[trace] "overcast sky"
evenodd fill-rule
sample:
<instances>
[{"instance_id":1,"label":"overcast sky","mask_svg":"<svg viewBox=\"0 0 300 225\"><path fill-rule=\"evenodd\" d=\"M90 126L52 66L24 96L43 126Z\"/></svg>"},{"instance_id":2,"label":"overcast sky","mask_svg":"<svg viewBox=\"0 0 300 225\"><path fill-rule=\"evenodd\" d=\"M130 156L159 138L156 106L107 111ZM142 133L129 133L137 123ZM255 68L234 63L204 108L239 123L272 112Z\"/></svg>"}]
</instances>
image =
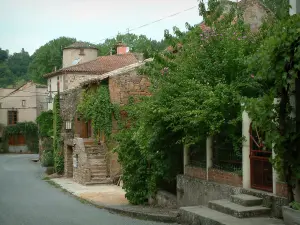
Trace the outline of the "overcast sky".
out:
<instances>
[{"instance_id":1,"label":"overcast sky","mask_svg":"<svg viewBox=\"0 0 300 225\"><path fill-rule=\"evenodd\" d=\"M120 32L126 32L127 28L131 29L139 26L198 5L198 0L0 0L0 48L9 50L10 54L14 52L19 52L23 48L31 54L42 45L55 38L62 36L73 37L79 40L95 43L103 42L103 39L108 38ZM163 38L164 29L172 29L173 25L185 30L185 21L193 25L197 23L201 22L197 7L193 9L151 25L145 27L131 32L138 34L144 34L148 37L158 40Z\"/></svg>"}]
</instances>

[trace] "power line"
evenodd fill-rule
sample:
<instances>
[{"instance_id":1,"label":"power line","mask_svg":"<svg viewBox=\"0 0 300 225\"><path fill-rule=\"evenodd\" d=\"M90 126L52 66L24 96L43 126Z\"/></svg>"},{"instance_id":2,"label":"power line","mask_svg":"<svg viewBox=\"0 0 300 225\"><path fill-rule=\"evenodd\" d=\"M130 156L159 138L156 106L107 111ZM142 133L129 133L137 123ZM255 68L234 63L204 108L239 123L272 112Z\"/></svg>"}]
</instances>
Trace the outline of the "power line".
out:
<instances>
[{"instance_id":1,"label":"power line","mask_svg":"<svg viewBox=\"0 0 300 225\"><path fill-rule=\"evenodd\" d=\"M107 40L105 39L110 39L115 37L120 34L125 34L130 32L133 31L149 26L155 23L157 23L166 19L176 16L180 14L191 10L198 7L198 5L191 7L175 13L170 15L156 20L142 25L135 28L129 29L128 27L126 31L127 32L119 33L117 34L100 40L100 44L103 41ZM207 2L208 1L204 2L207 3Z\"/></svg>"}]
</instances>

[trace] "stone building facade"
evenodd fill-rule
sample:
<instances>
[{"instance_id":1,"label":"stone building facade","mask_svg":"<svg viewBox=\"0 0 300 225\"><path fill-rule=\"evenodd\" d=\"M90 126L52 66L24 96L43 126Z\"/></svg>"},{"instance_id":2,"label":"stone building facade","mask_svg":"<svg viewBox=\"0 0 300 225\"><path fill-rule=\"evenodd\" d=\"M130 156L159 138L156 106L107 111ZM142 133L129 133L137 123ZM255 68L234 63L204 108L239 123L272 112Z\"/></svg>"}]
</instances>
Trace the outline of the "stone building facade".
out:
<instances>
[{"instance_id":1,"label":"stone building facade","mask_svg":"<svg viewBox=\"0 0 300 225\"><path fill-rule=\"evenodd\" d=\"M121 174L121 167L119 163L117 154L112 152L109 148L105 140L96 143L94 139L90 122L81 121L80 116L76 114L76 108L82 96L83 91L90 86L97 87L101 81L105 81L108 83L111 101L113 104L126 105L130 96L137 98L140 96L145 96L150 95L149 89L150 83L146 76L141 76L137 74L137 68L143 65L146 62L139 62L104 74L96 78L92 77L84 82L78 87L62 92L60 101L61 107L61 117L63 121L63 125L61 133L63 142L65 165L64 175L72 178L77 182L85 185L103 183L110 183L119 178ZM116 120L112 117L113 123L112 133L117 132L118 128ZM112 142L110 145L114 145Z\"/></svg>"}]
</instances>

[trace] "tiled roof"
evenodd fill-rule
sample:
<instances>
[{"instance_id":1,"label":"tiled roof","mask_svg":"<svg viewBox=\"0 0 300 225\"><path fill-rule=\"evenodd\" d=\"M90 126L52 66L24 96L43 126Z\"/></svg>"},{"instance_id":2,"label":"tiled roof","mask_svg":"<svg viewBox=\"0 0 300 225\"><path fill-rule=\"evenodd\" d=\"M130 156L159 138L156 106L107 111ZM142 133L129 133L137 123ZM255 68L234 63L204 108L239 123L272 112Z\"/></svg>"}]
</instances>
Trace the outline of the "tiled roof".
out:
<instances>
[{"instance_id":1,"label":"tiled roof","mask_svg":"<svg viewBox=\"0 0 300 225\"><path fill-rule=\"evenodd\" d=\"M144 60L145 61L135 63L118 69L105 73L96 78L92 78L82 82L81 85L83 87L92 83L96 83L109 77L121 75L128 72L133 71L138 68L144 65L145 65L146 62L150 62L153 61L153 58L151 58Z\"/></svg>"},{"instance_id":2,"label":"tiled roof","mask_svg":"<svg viewBox=\"0 0 300 225\"><path fill-rule=\"evenodd\" d=\"M51 77L59 74L72 73L84 73L88 74L99 75L127 66L138 62L138 60L135 55L131 53L126 53L128 54L119 55L101 56L94 60L80 64L64 68L61 69L55 72L49 73L44 75L45 78Z\"/></svg>"},{"instance_id":3,"label":"tiled roof","mask_svg":"<svg viewBox=\"0 0 300 225\"><path fill-rule=\"evenodd\" d=\"M86 42L76 42L74 43L69 46L65 47L65 49L78 49L83 48L87 49L88 48L97 49L96 47Z\"/></svg>"}]
</instances>

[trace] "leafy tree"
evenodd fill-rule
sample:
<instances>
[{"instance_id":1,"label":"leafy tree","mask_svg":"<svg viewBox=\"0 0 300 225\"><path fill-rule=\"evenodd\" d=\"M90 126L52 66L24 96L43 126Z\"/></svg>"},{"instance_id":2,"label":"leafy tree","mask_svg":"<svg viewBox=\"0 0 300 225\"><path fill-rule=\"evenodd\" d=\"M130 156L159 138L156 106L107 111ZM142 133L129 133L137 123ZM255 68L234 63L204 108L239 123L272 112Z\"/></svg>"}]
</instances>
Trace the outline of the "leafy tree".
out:
<instances>
[{"instance_id":1,"label":"leafy tree","mask_svg":"<svg viewBox=\"0 0 300 225\"><path fill-rule=\"evenodd\" d=\"M14 74L15 78L19 80L24 79L22 80L27 80L29 79L27 75L27 70L30 63L31 59L28 53L23 48L20 53L14 53L13 55L9 56L7 62L8 66L13 74Z\"/></svg>"},{"instance_id":2,"label":"leafy tree","mask_svg":"<svg viewBox=\"0 0 300 225\"><path fill-rule=\"evenodd\" d=\"M278 19L284 19L288 17L289 15L289 0L261 0L261 2L271 10Z\"/></svg>"},{"instance_id":3,"label":"leafy tree","mask_svg":"<svg viewBox=\"0 0 300 225\"><path fill-rule=\"evenodd\" d=\"M28 68L28 76L34 81L40 83L45 83L46 81L42 76L47 73L49 73L53 71L55 67L58 69L62 67L62 62L63 48L68 46L69 45L70 45L76 41L76 39L72 38L64 37L60 37L49 42L42 46L38 49L35 52L32 56L32 60Z\"/></svg>"},{"instance_id":4,"label":"leafy tree","mask_svg":"<svg viewBox=\"0 0 300 225\"><path fill-rule=\"evenodd\" d=\"M0 87L4 88L8 86L9 85L13 84L14 80L15 79L13 74L10 70L8 66L5 62L0 63Z\"/></svg>"},{"instance_id":5,"label":"leafy tree","mask_svg":"<svg viewBox=\"0 0 300 225\"><path fill-rule=\"evenodd\" d=\"M0 62L3 62L7 60L8 56L8 52L4 50L3 51L0 47Z\"/></svg>"},{"instance_id":6,"label":"leafy tree","mask_svg":"<svg viewBox=\"0 0 300 225\"><path fill-rule=\"evenodd\" d=\"M163 50L166 46L163 41L157 41L149 39L144 35L138 35L130 33L126 33L128 34L119 34L114 38L110 39L106 39L104 43L99 45L100 50L99 55L109 55L111 50L114 55L116 52L115 45L119 42L125 43L129 48L130 48L131 52L138 52L143 53L146 55L144 56L149 56L151 52Z\"/></svg>"},{"instance_id":7,"label":"leafy tree","mask_svg":"<svg viewBox=\"0 0 300 225\"><path fill-rule=\"evenodd\" d=\"M295 116L299 120L298 115L299 99L293 104L293 96L296 88L297 99L299 92L300 56L299 52L300 44L300 14L288 18L273 25L273 29L270 32L271 35L263 42L257 53L250 58L249 63L249 68L251 72L255 74L255 79L265 87L263 97L256 99L249 99L247 109L253 121L253 125L260 128L261 131L265 133L265 143L268 148L273 149L276 155L273 164L277 170L283 177L288 184L288 198L290 202L294 200L293 188L296 180L300 180L300 159L299 142L300 128Z\"/></svg>"},{"instance_id":8,"label":"leafy tree","mask_svg":"<svg viewBox=\"0 0 300 225\"><path fill-rule=\"evenodd\" d=\"M231 24L236 14L234 7L233 10L223 15L221 20L216 19L223 13L216 11L215 17L211 16L207 18L205 22L212 25L210 29L203 30L197 25L193 27L187 24L189 31L185 33L174 27L175 36L171 36L169 32L165 32L166 41L173 46L161 54L155 54L154 61L146 65L140 72L149 75L152 85L152 96L146 98L141 102L130 105L126 108L131 127L120 131L116 138L120 145L116 148L123 170L124 187L127 193L126 195L131 203L141 203L150 195L154 193L161 180L174 180L177 172L172 166L175 161L171 159L182 154L183 145L189 146L205 139L209 135L216 135L223 131L227 131L227 136L231 143L237 143L233 147L240 153L241 149L242 133L236 133L237 126L241 120L241 100L245 97L255 97L262 93L260 84L255 81L247 71L247 63L245 59L256 51L263 36L252 34L247 26L239 19L236 24ZM209 7L214 10L219 9L219 1L209 1ZM202 15L206 12L205 5L200 5Z\"/></svg>"}]
</instances>

